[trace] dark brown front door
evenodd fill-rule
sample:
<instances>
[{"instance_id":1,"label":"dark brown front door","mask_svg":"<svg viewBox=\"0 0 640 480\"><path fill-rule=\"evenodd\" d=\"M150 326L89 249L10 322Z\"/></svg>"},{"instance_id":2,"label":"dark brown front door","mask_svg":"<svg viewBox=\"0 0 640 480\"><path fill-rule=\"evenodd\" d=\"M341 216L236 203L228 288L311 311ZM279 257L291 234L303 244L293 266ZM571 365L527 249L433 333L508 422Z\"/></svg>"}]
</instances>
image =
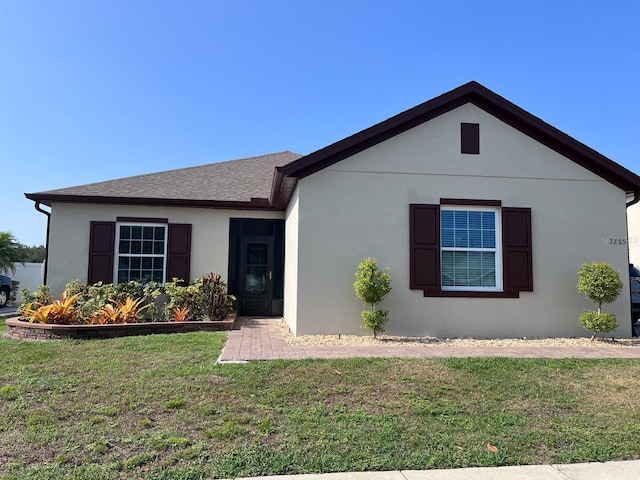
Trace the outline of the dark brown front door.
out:
<instances>
[{"instance_id":1,"label":"dark brown front door","mask_svg":"<svg viewBox=\"0 0 640 480\"><path fill-rule=\"evenodd\" d=\"M272 315L274 263L274 248L273 237L243 237L241 241L240 264L240 293L239 298L241 311L246 315L256 316L263 315L267 316Z\"/></svg>"}]
</instances>

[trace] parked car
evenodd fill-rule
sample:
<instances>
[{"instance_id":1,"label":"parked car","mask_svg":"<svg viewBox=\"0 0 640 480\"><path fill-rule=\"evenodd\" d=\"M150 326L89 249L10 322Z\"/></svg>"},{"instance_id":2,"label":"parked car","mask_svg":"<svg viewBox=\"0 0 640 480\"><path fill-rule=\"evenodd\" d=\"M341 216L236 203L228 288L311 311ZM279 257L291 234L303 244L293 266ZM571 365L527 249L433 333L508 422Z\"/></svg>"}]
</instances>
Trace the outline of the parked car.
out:
<instances>
[{"instance_id":1,"label":"parked car","mask_svg":"<svg viewBox=\"0 0 640 480\"><path fill-rule=\"evenodd\" d=\"M11 278L0 274L0 307L5 307L10 299L11 291L11 284L12 286Z\"/></svg>"},{"instance_id":2,"label":"parked car","mask_svg":"<svg viewBox=\"0 0 640 480\"><path fill-rule=\"evenodd\" d=\"M629 273L631 285L631 296L632 314L632 318L633 322L640 320L640 271L637 267L630 263L629 268Z\"/></svg>"}]
</instances>

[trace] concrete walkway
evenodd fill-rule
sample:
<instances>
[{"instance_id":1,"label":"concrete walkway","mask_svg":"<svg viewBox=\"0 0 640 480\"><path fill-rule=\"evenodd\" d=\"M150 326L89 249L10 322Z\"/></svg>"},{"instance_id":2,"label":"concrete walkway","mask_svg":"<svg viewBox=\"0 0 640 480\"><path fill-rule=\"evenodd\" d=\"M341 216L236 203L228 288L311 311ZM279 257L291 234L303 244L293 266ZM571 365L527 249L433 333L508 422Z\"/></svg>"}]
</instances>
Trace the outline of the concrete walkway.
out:
<instances>
[{"instance_id":1,"label":"concrete walkway","mask_svg":"<svg viewBox=\"0 0 640 480\"><path fill-rule=\"evenodd\" d=\"M637 480L640 476L640 460L629 461L598 463L588 463L565 465L512 466L489 468L473 468L442 470L408 471L373 472L352 472L325 474L314 474L254 477L254 479L271 480L415 480Z\"/></svg>"},{"instance_id":2,"label":"concrete walkway","mask_svg":"<svg viewBox=\"0 0 640 480\"><path fill-rule=\"evenodd\" d=\"M220 362L232 362L258 360L293 359L313 358L320 359L350 358L357 357L397 357L414 358L459 357L498 357L525 358L589 358L593 359L616 358L640 358L640 345L615 347L609 346L566 347L459 347L434 345L366 346L332 346L328 347L288 346L283 338L279 324L279 319L240 318L231 332L219 359Z\"/></svg>"}]
</instances>

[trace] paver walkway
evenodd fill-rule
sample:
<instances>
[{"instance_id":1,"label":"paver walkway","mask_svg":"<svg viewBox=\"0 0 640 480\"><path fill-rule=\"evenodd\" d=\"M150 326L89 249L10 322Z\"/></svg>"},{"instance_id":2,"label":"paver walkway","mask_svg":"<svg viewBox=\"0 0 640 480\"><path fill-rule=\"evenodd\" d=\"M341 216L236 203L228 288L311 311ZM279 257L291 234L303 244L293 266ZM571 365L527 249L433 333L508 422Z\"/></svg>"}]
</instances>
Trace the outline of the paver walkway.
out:
<instances>
[{"instance_id":1,"label":"paver walkway","mask_svg":"<svg viewBox=\"0 0 640 480\"><path fill-rule=\"evenodd\" d=\"M235 329L231 331L218 361L225 362L260 360L315 358L322 359L364 357L401 357L422 358L445 357L499 357L526 358L591 358L595 359L612 358L640 358L640 345L613 347L609 346L575 347L460 347L429 345L367 346L328 346L324 347L292 346L287 345L281 332L278 319L238 318Z\"/></svg>"}]
</instances>

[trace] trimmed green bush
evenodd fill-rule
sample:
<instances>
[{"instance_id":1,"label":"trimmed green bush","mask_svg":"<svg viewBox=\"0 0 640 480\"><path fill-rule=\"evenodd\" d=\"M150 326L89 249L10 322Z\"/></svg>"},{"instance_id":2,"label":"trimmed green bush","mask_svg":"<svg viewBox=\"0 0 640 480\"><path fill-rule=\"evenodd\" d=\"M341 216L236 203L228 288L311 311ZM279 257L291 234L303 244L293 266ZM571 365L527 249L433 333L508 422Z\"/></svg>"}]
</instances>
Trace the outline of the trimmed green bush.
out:
<instances>
[{"instance_id":1,"label":"trimmed green bush","mask_svg":"<svg viewBox=\"0 0 640 480\"><path fill-rule=\"evenodd\" d=\"M595 339L598 333L607 332L614 330L619 326L614 315L602 312L602 304L613 302L619 295L623 287L619 272L610 265L603 262L594 262L586 264L582 264L578 272L578 279L577 290L598 305L597 311L586 311L581 314L580 319L580 324L585 328L593 331L591 340Z\"/></svg>"},{"instance_id":2,"label":"trimmed green bush","mask_svg":"<svg viewBox=\"0 0 640 480\"><path fill-rule=\"evenodd\" d=\"M363 310L361 314L364 324L364 328L373 332L375 338L378 332L384 332L384 325L388 319L388 312L383 310L375 309L370 310Z\"/></svg>"},{"instance_id":3,"label":"trimmed green bush","mask_svg":"<svg viewBox=\"0 0 640 480\"><path fill-rule=\"evenodd\" d=\"M595 339L598 333L607 332L614 330L619 326L615 316L612 314L602 312L602 313L594 311L584 311L580 316L580 323L585 329L592 330L593 334L591 340Z\"/></svg>"},{"instance_id":4,"label":"trimmed green bush","mask_svg":"<svg viewBox=\"0 0 640 480\"><path fill-rule=\"evenodd\" d=\"M376 338L377 334L384 331L384 325L388 319L388 311L377 309L377 304L391 291L389 269L387 268L381 271L378 267L377 260L369 257L361 261L355 274L356 278L354 285L355 292L359 299L372 307L368 310L364 310L361 314L364 324L364 328L373 332L374 338Z\"/></svg>"},{"instance_id":5,"label":"trimmed green bush","mask_svg":"<svg viewBox=\"0 0 640 480\"><path fill-rule=\"evenodd\" d=\"M610 265L603 262L594 262L587 264L582 264L578 272L579 280L577 286L578 291L593 301L598 305L599 312L603 303L612 303L619 295L623 286L619 272Z\"/></svg>"}]
</instances>

